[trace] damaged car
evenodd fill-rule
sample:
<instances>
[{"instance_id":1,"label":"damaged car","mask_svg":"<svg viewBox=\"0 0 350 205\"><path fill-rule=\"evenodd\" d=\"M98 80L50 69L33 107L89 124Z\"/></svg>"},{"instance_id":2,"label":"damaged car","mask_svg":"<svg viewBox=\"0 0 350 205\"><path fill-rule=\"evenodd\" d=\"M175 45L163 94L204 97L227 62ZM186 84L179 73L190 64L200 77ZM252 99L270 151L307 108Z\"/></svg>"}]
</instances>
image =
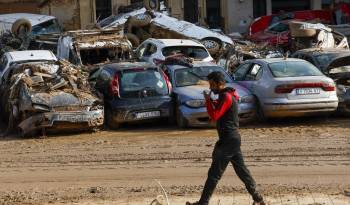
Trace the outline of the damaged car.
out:
<instances>
[{"instance_id":1,"label":"damaged car","mask_svg":"<svg viewBox=\"0 0 350 205\"><path fill-rule=\"evenodd\" d=\"M118 62L127 60L131 59L133 53L132 46L129 40L120 33L121 31L117 29L108 29L106 30L87 30L71 31L61 35L58 41L57 52L57 56L59 59L63 59L67 60L76 65L83 66L89 71L93 70L100 65L110 62Z\"/></svg>"},{"instance_id":2,"label":"damaged car","mask_svg":"<svg viewBox=\"0 0 350 205\"><path fill-rule=\"evenodd\" d=\"M160 12L152 11L148 11L144 8L132 12L109 17L98 23L98 27L103 28L124 28L124 32L135 48L139 46L141 43L149 38L164 39L193 39L202 43L214 58L219 55L222 50L226 49L226 45L232 45L233 43L232 39L227 36L203 27L198 26L192 23L176 19Z\"/></svg>"},{"instance_id":3,"label":"damaged car","mask_svg":"<svg viewBox=\"0 0 350 205\"><path fill-rule=\"evenodd\" d=\"M312 49L308 49L300 50L294 53L292 57L303 59L310 62L322 71L326 75L333 79L336 83L337 89L337 93L339 100L338 110L340 114L350 116L350 50L344 49L319 49L316 48Z\"/></svg>"},{"instance_id":4,"label":"damaged car","mask_svg":"<svg viewBox=\"0 0 350 205\"><path fill-rule=\"evenodd\" d=\"M167 77L161 69L152 64L143 62L124 62L105 65L90 75L90 80L96 89L100 91L104 98L106 113L106 124L113 129L118 129L122 124L129 123L134 123L159 119L169 119L170 115L171 101L170 95L172 87Z\"/></svg>"},{"instance_id":5,"label":"damaged car","mask_svg":"<svg viewBox=\"0 0 350 205\"><path fill-rule=\"evenodd\" d=\"M9 68L4 71L1 77L0 86L1 108L1 115L8 123L7 133L17 130L23 135L35 135L41 131L43 136L48 131L58 131L62 130L69 131L84 130L97 128L103 125L104 121L104 112L103 103L98 96L90 87L88 81L88 74L81 71L81 69L66 61L43 60L43 59L38 60L30 59L30 56L43 55L52 56L51 51L16 51L9 54L11 56L21 56L22 60L12 63Z\"/></svg>"},{"instance_id":6,"label":"damaged car","mask_svg":"<svg viewBox=\"0 0 350 205\"><path fill-rule=\"evenodd\" d=\"M202 92L209 88L209 84L207 77L210 73L215 71L222 72L224 75L226 80L227 86L236 89L240 97L239 104L239 113L240 122L249 122L255 119L255 110L256 112L255 99L248 90L234 82L230 75L222 67L210 62L189 62L183 59L177 60L168 58L160 65L169 78L173 86L172 99L173 97L173 108L172 110L174 118L179 128L194 127L206 127L211 125L211 124L205 105L205 100Z\"/></svg>"},{"instance_id":7,"label":"damaged car","mask_svg":"<svg viewBox=\"0 0 350 205\"><path fill-rule=\"evenodd\" d=\"M336 94L336 89L334 81L330 78L326 76L313 65L306 61L300 59L290 58L273 58L269 59L257 59L247 61L238 67L234 74L234 78L237 83L251 91L257 102L257 118L262 121L273 116L279 118L284 117L294 117L312 115L330 114L336 110L338 106L338 98Z\"/></svg>"}]
</instances>

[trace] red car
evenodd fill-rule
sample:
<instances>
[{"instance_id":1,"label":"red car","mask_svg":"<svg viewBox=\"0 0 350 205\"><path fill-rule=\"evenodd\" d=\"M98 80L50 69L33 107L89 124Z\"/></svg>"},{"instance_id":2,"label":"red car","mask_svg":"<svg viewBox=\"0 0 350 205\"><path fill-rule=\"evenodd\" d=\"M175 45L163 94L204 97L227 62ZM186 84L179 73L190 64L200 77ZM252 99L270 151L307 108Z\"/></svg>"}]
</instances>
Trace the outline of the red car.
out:
<instances>
[{"instance_id":1,"label":"red car","mask_svg":"<svg viewBox=\"0 0 350 205\"><path fill-rule=\"evenodd\" d=\"M283 47L288 46L289 38L289 27L288 25L290 20L308 21L317 19L319 21L325 24L331 24L336 22L337 20L334 14L336 10L307 10L303 11L299 11L276 14L268 16L263 16L258 18L253 21L249 28L249 34L248 39L258 43L265 42L269 43L271 45L279 45ZM337 7L346 18L345 21L350 21L350 4L340 3Z\"/></svg>"}]
</instances>

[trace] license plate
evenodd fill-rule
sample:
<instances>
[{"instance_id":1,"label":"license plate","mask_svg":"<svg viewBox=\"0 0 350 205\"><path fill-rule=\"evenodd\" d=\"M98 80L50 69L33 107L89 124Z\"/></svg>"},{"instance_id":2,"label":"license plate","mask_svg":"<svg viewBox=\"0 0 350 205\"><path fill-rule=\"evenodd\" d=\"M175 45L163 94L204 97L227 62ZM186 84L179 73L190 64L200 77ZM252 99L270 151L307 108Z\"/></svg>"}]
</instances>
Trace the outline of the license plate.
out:
<instances>
[{"instance_id":1,"label":"license plate","mask_svg":"<svg viewBox=\"0 0 350 205\"><path fill-rule=\"evenodd\" d=\"M145 119L149 118L160 117L160 111L154 111L150 112L146 112L136 113L136 119Z\"/></svg>"},{"instance_id":2,"label":"license plate","mask_svg":"<svg viewBox=\"0 0 350 205\"><path fill-rule=\"evenodd\" d=\"M321 90L320 88L298 88L300 89L296 89L296 94L299 95L305 95L320 94Z\"/></svg>"},{"instance_id":3,"label":"license plate","mask_svg":"<svg viewBox=\"0 0 350 205\"><path fill-rule=\"evenodd\" d=\"M84 115L58 115L56 119L58 121L72 122L73 123L84 122L88 121L88 116Z\"/></svg>"}]
</instances>

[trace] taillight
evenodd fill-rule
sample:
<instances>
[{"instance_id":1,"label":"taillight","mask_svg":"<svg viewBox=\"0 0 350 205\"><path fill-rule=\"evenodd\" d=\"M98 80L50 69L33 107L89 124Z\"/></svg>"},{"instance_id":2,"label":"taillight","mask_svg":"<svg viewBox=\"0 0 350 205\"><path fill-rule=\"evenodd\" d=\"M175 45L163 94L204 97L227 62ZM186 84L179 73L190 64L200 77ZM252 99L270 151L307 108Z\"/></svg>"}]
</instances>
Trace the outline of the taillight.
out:
<instances>
[{"instance_id":1,"label":"taillight","mask_svg":"<svg viewBox=\"0 0 350 205\"><path fill-rule=\"evenodd\" d=\"M329 84L324 83L322 88L323 88L324 91L335 91L336 89L335 85L332 83L327 83Z\"/></svg>"},{"instance_id":2,"label":"taillight","mask_svg":"<svg viewBox=\"0 0 350 205\"><path fill-rule=\"evenodd\" d=\"M111 96L115 96L120 97L119 86L120 88L119 83L119 75L120 74L116 73L113 78L110 84L110 94Z\"/></svg>"},{"instance_id":3,"label":"taillight","mask_svg":"<svg viewBox=\"0 0 350 205\"><path fill-rule=\"evenodd\" d=\"M163 70L161 70L162 73L165 79L167 85L168 91L170 94L172 91L172 85L170 81L168 76L167 76Z\"/></svg>"},{"instance_id":4,"label":"taillight","mask_svg":"<svg viewBox=\"0 0 350 205\"><path fill-rule=\"evenodd\" d=\"M275 89L275 93L282 94L287 93L291 93L293 91L294 87L294 85L290 84L286 84L288 85L278 85Z\"/></svg>"},{"instance_id":5,"label":"taillight","mask_svg":"<svg viewBox=\"0 0 350 205\"><path fill-rule=\"evenodd\" d=\"M296 84L288 84L280 85L276 86L275 91L275 93L281 94L290 93L295 89L298 88L321 88L325 91L335 91L335 85L332 83L298 83Z\"/></svg>"}]
</instances>

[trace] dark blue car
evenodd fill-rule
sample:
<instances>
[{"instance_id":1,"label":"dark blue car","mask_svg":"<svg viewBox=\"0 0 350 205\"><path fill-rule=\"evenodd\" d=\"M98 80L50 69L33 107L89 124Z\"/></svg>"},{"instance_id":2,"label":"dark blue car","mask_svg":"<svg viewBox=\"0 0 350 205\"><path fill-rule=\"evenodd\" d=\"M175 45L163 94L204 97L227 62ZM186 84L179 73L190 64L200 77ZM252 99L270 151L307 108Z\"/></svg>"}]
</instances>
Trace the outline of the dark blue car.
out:
<instances>
[{"instance_id":1,"label":"dark blue car","mask_svg":"<svg viewBox=\"0 0 350 205\"><path fill-rule=\"evenodd\" d=\"M109 127L113 129L119 128L122 123L134 122L164 118L169 118L171 105L171 100L170 95L171 89L171 85L167 77L162 70L151 64L142 62L130 63L124 63L107 64L90 75L90 80L98 91L103 94L105 103L106 122Z\"/></svg>"}]
</instances>

